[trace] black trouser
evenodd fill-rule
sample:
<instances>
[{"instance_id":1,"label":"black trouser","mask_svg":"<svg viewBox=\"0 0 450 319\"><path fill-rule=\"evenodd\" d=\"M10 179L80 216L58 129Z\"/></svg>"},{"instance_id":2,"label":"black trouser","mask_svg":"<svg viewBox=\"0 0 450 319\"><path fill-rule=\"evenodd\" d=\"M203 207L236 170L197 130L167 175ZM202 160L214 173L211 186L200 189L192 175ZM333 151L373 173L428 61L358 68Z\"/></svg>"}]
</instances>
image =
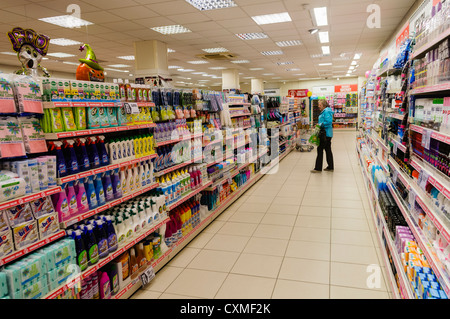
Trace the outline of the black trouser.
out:
<instances>
[{"instance_id":1,"label":"black trouser","mask_svg":"<svg viewBox=\"0 0 450 319\"><path fill-rule=\"evenodd\" d=\"M334 169L333 155L331 149L331 141L332 137L325 137L321 139L320 144L317 148L317 156L315 166L315 170L322 171L323 161L323 151L325 150L326 154L326 158L329 170L330 169Z\"/></svg>"}]
</instances>

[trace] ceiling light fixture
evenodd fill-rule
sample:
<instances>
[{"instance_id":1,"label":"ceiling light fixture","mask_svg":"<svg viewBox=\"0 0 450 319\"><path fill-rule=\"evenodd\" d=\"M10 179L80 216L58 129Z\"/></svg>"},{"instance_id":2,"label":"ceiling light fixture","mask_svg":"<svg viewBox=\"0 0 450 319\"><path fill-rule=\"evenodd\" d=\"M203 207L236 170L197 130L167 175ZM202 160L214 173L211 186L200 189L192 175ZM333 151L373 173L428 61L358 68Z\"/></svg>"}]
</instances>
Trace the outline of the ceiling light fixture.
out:
<instances>
[{"instance_id":1,"label":"ceiling light fixture","mask_svg":"<svg viewBox=\"0 0 450 319\"><path fill-rule=\"evenodd\" d=\"M179 68L181 69L177 69L177 71L184 72L192 72L196 70L191 69L187 69Z\"/></svg>"},{"instance_id":2,"label":"ceiling light fixture","mask_svg":"<svg viewBox=\"0 0 450 319\"><path fill-rule=\"evenodd\" d=\"M313 11L317 27L318 26L324 26L328 25L327 16L327 7L317 7L319 8L314 8Z\"/></svg>"},{"instance_id":3,"label":"ceiling light fixture","mask_svg":"<svg viewBox=\"0 0 450 319\"><path fill-rule=\"evenodd\" d=\"M269 37L264 33L260 32L262 33L248 33L234 34L238 37L243 40L249 40L264 39Z\"/></svg>"},{"instance_id":4,"label":"ceiling light fixture","mask_svg":"<svg viewBox=\"0 0 450 319\"><path fill-rule=\"evenodd\" d=\"M312 28L314 29L310 29L307 31L311 34L314 34L318 32L320 30L316 28Z\"/></svg>"},{"instance_id":5,"label":"ceiling light fixture","mask_svg":"<svg viewBox=\"0 0 450 319\"><path fill-rule=\"evenodd\" d=\"M130 67L130 65L120 64L115 64L111 65L107 65L110 67L117 68L126 68Z\"/></svg>"},{"instance_id":6,"label":"ceiling light fixture","mask_svg":"<svg viewBox=\"0 0 450 319\"><path fill-rule=\"evenodd\" d=\"M193 64L205 64L209 63L208 61L200 60L197 60L193 61L187 61L188 63Z\"/></svg>"},{"instance_id":7,"label":"ceiling light fixture","mask_svg":"<svg viewBox=\"0 0 450 319\"><path fill-rule=\"evenodd\" d=\"M293 21L287 11L282 13L268 14L266 15L252 16L252 19L259 25L271 24L276 23L286 22Z\"/></svg>"},{"instance_id":8,"label":"ceiling light fixture","mask_svg":"<svg viewBox=\"0 0 450 319\"><path fill-rule=\"evenodd\" d=\"M128 60L132 61L130 60L135 60L135 56L133 55L129 55L131 56L120 56L116 57L124 60Z\"/></svg>"},{"instance_id":9,"label":"ceiling light fixture","mask_svg":"<svg viewBox=\"0 0 450 319\"><path fill-rule=\"evenodd\" d=\"M62 27L67 28L76 28L89 25L91 25L94 23L79 18L72 15L61 15L63 16L58 16L43 18L38 19L38 20L52 24Z\"/></svg>"},{"instance_id":10,"label":"ceiling light fixture","mask_svg":"<svg viewBox=\"0 0 450 319\"><path fill-rule=\"evenodd\" d=\"M0 52L2 54L6 55L17 56L17 53L11 52L7 52L9 51L5 52Z\"/></svg>"},{"instance_id":11,"label":"ceiling light fixture","mask_svg":"<svg viewBox=\"0 0 450 319\"><path fill-rule=\"evenodd\" d=\"M294 63L290 61L288 62L277 62L277 65L289 65Z\"/></svg>"},{"instance_id":12,"label":"ceiling light fixture","mask_svg":"<svg viewBox=\"0 0 450 319\"><path fill-rule=\"evenodd\" d=\"M238 5L232 0L186 0L186 2L187 2L199 10L203 11L210 10L221 9L225 8L234 7Z\"/></svg>"},{"instance_id":13,"label":"ceiling light fixture","mask_svg":"<svg viewBox=\"0 0 450 319\"><path fill-rule=\"evenodd\" d=\"M63 38L53 38L55 39L50 39L50 43L53 44L61 46L65 46L78 45L82 44L81 42L69 39Z\"/></svg>"},{"instance_id":14,"label":"ceiling light fixture","mask_svg":"<svg viewBox=\"0 0 450 319\"><path fill-rule=\"evenodd\" d=\"M298 40L286 40L284 41L279 41L275 43L277 46L282 47L297 46L302 44L302 42Z\"/></svg>"},{"instance_id":15,"label":"ceiling light fixture","mask_svg":"<svg viewBox=\"0 0 450 319\"><path fill-rule=\"evenodd\" d=\"M328 66L333 64L331 63L320 63L317 65L322 66Z\"/></svg>"},{"instance_id":16,"label":"ceiling light fixture","mask_svg":"<svg viewBox=\"0 0 450 319\"><path fill-rule=\"evenodd\" d=\"M319 32L318 34L320 43L329 43L329 35L328 31L322 31L324 32Z\"/></svg>"},{"instance_id":17,"label":"ceiling light fixture","mask_svg":"<svg viewBox=\"0 0 450 319\"><path fill-rule=\"evenodd\" d=\"M286 69L286 71L290 72L291 71L300 71L300 69L298 68L294 68L290 69Z\"/></svg>"},{"instance_id":18,"label":"ceiling light fixture","mask_svg":"<svg viewBox=\"0 0 450 319\"><path fill-rule=\"evenodd\" d=\"M229 51L225 48L221 47L216 47L218 48L213 48L201 49L205 52L210 53L214 53L227 52Z\"/></svg>"},{"instance_id":19,"label":"ceiling light fixture","mask_svg":"<svg viewBox=\"0 0 450 319\"><path fill-rule=\"evenodd\" d=\"M265 73L261 75L265 76L271 76L276 74L273 73Z\"/></svg>"},{"instance_id":20,"label":"ceiling light fixture","mask_svg":"<svg viewBox=\"0 0 450 319\"><path fill-rule=\"evenodd\" d=\"M352 65L356 65L358 63L356 61L352 61L351 64Z\"/></svg>"},{"instance_id":21,"label":"ceiling light fixture","mask_svg":"<svg viewBox=\"0 0 450 319\"><path fill-rule=\"evenodd\" d=\"M283 51L279 50L277 51L266 51L260 52L261 54L266 56L273 55L280 55L284 54Z\"/></svg>"},{"instance_id":22,"label":"ceiling light fixture","mask_svg":"<svg viewBox=\"0 0 450 319\"><path fill-rule=\"evenodd\" d=\"M176 52L174 49L168 48L167 47L167 52L170 53Z\"/></svg>"},{"instance_id":23,"label":"ceiling light fixture","mask_svg":"<svg viewBox=\"0 0 450 319\"><path fill-rule=\"evenodd\" d=\"M325 55L329 55L330 53L330 47L328 46L322 46L321 49L322 49L322 53Z\"/></svg>"},{"instance_id":24,"label":"ceiling light fixture","mask_svg":"<svg viewBox=\"0 0 450 319\"><path fill-rule=\"evenodd\" d=\"M250 71L255 71L264 70L264 68L249 68Z\"/></svg>"},{"instance_id":25,"label":"ceiling light fixture","mask_svg":"<svg viewBox=\"0 0 450 319\"><path fill-rule=\"evenodd\" d=\"M123 70L112 68L104 68L104 70L114 71L116 72L129 73L129 70Z\"/></svg>"},{"instance_id":26,"label":"ceiling light fixture","mask_svg":"<svg viewBox=\"0 0 450 319\"><path fill-rule=\"evenodd\" d=\"M47 53L47 55L60 58L71 57L75 56L76 55L60 52L55 52L51 53Z\"/></svg>"},{"instance_id":27,"label":"ceiling light fixture","mask_svg":"<svg viewBox=\"0 0 450 319\"><path fill-rule=\"evenodd\" d=\"M79 65L80 63L68 61L63 61L64 64L75 65Z\"/></svg>"},{"instance_id":28,"label":"ceiling light fixture","mask_svg":"<svg viewBox=\"0 0 450 319\"><path fill-rule=\"evenodd\" d=\"M231 63L239 64L250 63L250 61L246 60L235 60L230 62L233 62Z\"/></svg>"},{"instance_id":29,"label":"ceiling light fixture","mask_svg":"<svg viewBox=\"0 0 450 319\"><path fill-rule=\"evenodd\" d=\"M360 59L362 55L362 53L355 53L354 58L352 59L356 60Z\"/></svg>"},{"instance_id":30,"label":"ceiling light fixture","mask_svg":"<svg viewBox=\"0 0 450 319\"><path fill-rule=\"evenodd\" d=\"M223 70L228 68L225 67L209 67L209 69L214 70Z\"/></svg>"},{"instance_id":31,"label":"ceiling light fixture","mask_svg":"<svg viewBox=\"0 0 450 319\"><path fill-rule=\"evenodd\" d=\"M169 64L168 69L179 69L183 67L180 66L170 65Z\"/></svg>"},{"instance_id":32,"label":"ceiling light fixture","mask_svg":"<svg viewBox=\"0 0 450 319\"><path fill-rule=\"evenodd\" d=\"M186 33L193 32L183 26L179 25L169 25L167 26L163 26L150 28L153 30L160 33L165 35L176 34Z\"/></svg>"}]
</instances>

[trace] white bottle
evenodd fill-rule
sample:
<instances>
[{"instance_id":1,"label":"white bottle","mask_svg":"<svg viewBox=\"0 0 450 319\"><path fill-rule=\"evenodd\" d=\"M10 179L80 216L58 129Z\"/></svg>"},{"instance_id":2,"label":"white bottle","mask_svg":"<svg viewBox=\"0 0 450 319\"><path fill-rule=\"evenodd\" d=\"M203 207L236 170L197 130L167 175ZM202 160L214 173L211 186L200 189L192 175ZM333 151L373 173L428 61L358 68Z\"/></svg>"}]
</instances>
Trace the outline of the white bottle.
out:
<instances>
[{"instance_id":1,"label":"white bottle","mask_svg":"<svg viewBox=\"0 0 450 319\"><path fill-rule=\"evenodd\" d=\"M140 218L136 209L132 209L134 210L131 212L130 211L131 218L133 222L133 231L135 235L140 233L141 229L141 222Z\"/></svg>"},{"instance_id":2,"label":"white bottle","mask_svg":"<svg viewBox=\"0 0 450 319\"><path fill-rule=\"evenodd\" d=\"M151 185L149 184L152 184L151 178L151 174L149 164L148 166L148 161L145 161L143 165L143 169L145 174L145 184L147 187Z\"/></svg>"},{"instance_id":3,"label":"white bottle","mask_svg":"<svg viewBox=\"0 0 450 319\"><path fill-rule=\"evenodd\" d=\"M140 177L139 172L136 165L134 165L131 170L132 172L132 181L134 189L134 191L138 191L141 187L139 186L141 186L139 180L140 182Z\"/></svg>"},{"instance_id":4,"label":"white bottle","mask_svg":"<svg viewBox=\"0 0 450 319\"><path fill-rule=\"evenodd\" d=\"M114 164L119 163L118 159L117 148L117 144L114 139L108 143L108 148L110 156L110 160L112 164Z\"/></svg>"},{"instance_id":5,"label":"white bottle","mask_svg":"<svg viewBox=\"0 0 450 319\"><path fill-rule=\"evenodd\" d=\"M151 204L152 216L153 223L158 223L159 221L159 219L160 213L159 213L157 204L156 197L152 197L155 198L151 200Z\"/></svg>"},{"instance_id":6,"label":"white bottle","mask_svg":"<svg viewBox=\"0 0 450 319\"><path fill-rule=\"evenodd\" d=\"M126 235L126 231L125 226L123 222L123 218L119 216L118 218L117 216L117 221L115 226L117 235L118 243L120 245L125 241Z\"/></svg>"},{"instance_id":7,"label":"white bottle","mask_svg":"<svg viewBox=\"0 0 450 319\"><path fill-rule=\"evenodd\" d=\"M167 195L168 193L167 201L169 204L173 203L174 197L173 198L172 183L171 179L168 175L166 178Z\"/></svg>"},{"instance_id":8,"label":"white bottle","mask_svg":"<svg viewBox=\"0 0 450 319\"><path fill-rule=\"evenodd\" d=\"M138 215L139 217L141 230L143 230L147 228L147 221L148 219L146 213L145 207L141 206L140 207L138 210Z\"/></svg>"},{"instance_id":9,"label":"white bottle","mask_svg":"<svg viewBox=\"0 0 450 319\"><path fill-rule=\"evenodd\" d=\"M131 168L128 168L127 171L127 176L126 181L128 188L128 194L130 194L134 192L135 190L134 184L133 171Z\"/></svg>"},{"instance_id":10,"label":"white bottle","mask_svg":"<svg viewBox=\"0 0 450 319\"><path fill-rule=\"evenodd\" d=\"M125 213L123 218L124 222L125 230L125 240L128 241L134 235L133 230L133 223L131 218L128 213Z\"/></svg>"},{"instance_id":11,"label":"white bottle","mask_svg":"<svg viewBox=\"0 0 450 319\"><path fill-rule=\"evenodd\" d=\"M125 169L121 169L120 172L120 178L122 190L122 196L124 196L128 194L129 192L128 183L126 178Z\"/></svg>"},{"instance_id":12,"label":"white bottle","mask_svg":"<svg viewBox=\"0 0 450 319\"><path fill-rule=\"evenodd\" d=\"M143 188L147 186L147 181L146 172L144 168L144 164L142 161L139 166L140 182L141 188Z\"/></svg>"}]
</instances>

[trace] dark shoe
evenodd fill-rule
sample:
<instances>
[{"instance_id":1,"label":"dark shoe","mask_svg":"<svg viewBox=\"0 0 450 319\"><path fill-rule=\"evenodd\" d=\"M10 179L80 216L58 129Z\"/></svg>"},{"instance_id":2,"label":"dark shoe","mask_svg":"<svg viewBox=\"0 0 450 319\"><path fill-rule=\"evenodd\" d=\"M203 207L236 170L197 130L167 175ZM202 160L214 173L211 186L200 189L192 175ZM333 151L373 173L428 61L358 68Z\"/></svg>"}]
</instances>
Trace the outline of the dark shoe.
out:
<instances>
[{"instance_id":1,"label":"dark shoe","mask_svg":"<svg viewBox=\"0 0 450 319\"><path fill-rule=\"evenodd\" d=\"M329 171L333 172L334 170L335 169L325 168L324 171Z\"/></svg>"},{"instance_id":2,"label":"dark shoe","mask_svg":"<svg viewBox=\"0 0 450 319\"><path fill-rule=\"evenodd\" d=\"M320 173L321 171L313 169L312 171L311 169L311 173Z\"/></svg>"}]
</instances>

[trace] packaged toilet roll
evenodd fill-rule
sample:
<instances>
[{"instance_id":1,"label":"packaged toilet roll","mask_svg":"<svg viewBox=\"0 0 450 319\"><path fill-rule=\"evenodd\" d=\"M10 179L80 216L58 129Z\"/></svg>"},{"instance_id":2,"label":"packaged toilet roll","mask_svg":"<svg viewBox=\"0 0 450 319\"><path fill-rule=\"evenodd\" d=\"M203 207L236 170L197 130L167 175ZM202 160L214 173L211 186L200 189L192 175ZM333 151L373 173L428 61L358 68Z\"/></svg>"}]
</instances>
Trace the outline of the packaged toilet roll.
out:
<instances>
[{"instance_id":1,"label":"packaged toilet roll","mask_svg":"<svg viewBox=\"0 0 450 319\"><path fill-rule=\"evenodd\" d=\"M26 191L26 183L24 179L22 178L15 178L0 182L0 202L8 201L9 200L25 195Z\"/></svg>"}]
</instances>

